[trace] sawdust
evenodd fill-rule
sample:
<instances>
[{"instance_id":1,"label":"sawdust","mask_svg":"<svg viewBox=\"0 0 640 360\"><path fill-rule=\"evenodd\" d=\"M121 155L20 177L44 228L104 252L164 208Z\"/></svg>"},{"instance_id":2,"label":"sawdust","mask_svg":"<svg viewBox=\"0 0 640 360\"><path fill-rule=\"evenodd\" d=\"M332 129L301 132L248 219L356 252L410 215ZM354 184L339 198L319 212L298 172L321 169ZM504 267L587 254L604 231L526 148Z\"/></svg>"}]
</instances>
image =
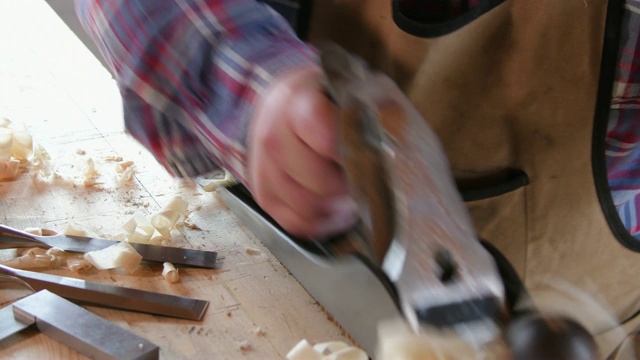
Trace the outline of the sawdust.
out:
<instances>
[{"instance_id":1,"label":"sawdust","mask_svg":"<svg viewBox=\"0 0 640 360\"><path fill-rule=\"evenodd\" d=\"M107 156L103 159L106 161L112 161L119 162L123 160L124 159L120 156Z\"/></svg>"},{"instance_id":2,"label":"sawdust","mask_svg":"<svg viewBox=\"0 0 640 360\"><path fill-rule=\"evenodd\" d=\"M329 321L336 326L336 327L340 332L339 336L340 335L344 337L354 346L359 348L363 348L362 347L349 333L320 303L316 301L315 304L326 316Z\"/></svg>"},{"instance_id":3,"label":"sawdust","mask_svg":"<svg viewBox=\"0 0 640 360\"><path fill-rule=\"evenodd\" d=\"M264 331L261 327L257 327L253 329L252 328L252 332L255 336L259 337L263 337L266 336L266 331Z\"/></svg>"},{"instance_id":4,"label":"sawdust","mask_svg":"<svg viewBox=\"0 0 640 360\"><path fill-rule=\"evenodd\" d=\"M238 341L237 346L238 350L242 352L247 352L253 350L253 348L251 345L247 340L244 340L239 342Z\"/></svg>"},{"instance_id":5,"label":"sawdust","mask_svg":"<svg viewBox=\"0 0 640 360\"><path fill-rule=\"evenodd\" d=\"M176 223L177 228L178 227L184 227L189 229L198 231L202 231L202 229L198 226L191 221L193 220L188 219L184 219L186 220Z\"/></svg>"}]
</instances>

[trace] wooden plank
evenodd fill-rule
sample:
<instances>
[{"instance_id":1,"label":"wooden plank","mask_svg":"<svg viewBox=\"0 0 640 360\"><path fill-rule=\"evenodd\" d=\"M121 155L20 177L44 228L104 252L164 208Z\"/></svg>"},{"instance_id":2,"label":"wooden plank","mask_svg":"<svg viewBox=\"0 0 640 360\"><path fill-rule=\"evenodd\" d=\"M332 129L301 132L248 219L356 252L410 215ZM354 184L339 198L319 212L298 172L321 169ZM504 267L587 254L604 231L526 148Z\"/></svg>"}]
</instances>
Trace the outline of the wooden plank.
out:
<instances>
[{"instance_id":1,"label":"wooden plank","mask_svg":"<svg viewBox=\"0 0 640 360\"><path fill-rule=\"evenodd\" d=\"M35 140L49 152L61 178L54 181L37 181L29 173L12 182L0 182L0 222L17 228L42 227L60 231L71 221L104 235L114 235L134 212L149 217L176 195L182 196L190 203L190 220L202 230L180 228L172 233L171 245L219 251L222 266L216 270L182 268L180 284L169 284L161 277L161 266L147 264L131 275L118 270L104 271L93 270L77 274L64 269L44 270L49 273L82 278L88 280L209 300L211 304L202 322L195 322L95 307L87 307L93 312L148 339L161 347L162 359L281 359L302 337L314 342L334 340L348 341L346 336L296 281L254 236L241 226L237 220L212 193L204 192L191 182L172 179L143 148L124 133L119 93L109 74L42 0L0 0L0 13L6 15L0 23L0 114L14 121L26 123ZM31 329L0 342L0 359L44 358L84 359L81 355ZM115 163L105 158L117 155L136 163L137 173L132 183L124 186L118 183L114 169ZM83 186L83 170L89 157L95 162L102 185L91 189ZM16 290L7 291L0 289L0 306L6 306L12 299L27 294ZM0 251L0 259L15 256L15 250ZM239 345L245 341L250 345L249 351L241 351ZM259 250L255 255L247 254L247 248ZM257 328L265 333L255 334Z\"/></svg>"}]
</instances>

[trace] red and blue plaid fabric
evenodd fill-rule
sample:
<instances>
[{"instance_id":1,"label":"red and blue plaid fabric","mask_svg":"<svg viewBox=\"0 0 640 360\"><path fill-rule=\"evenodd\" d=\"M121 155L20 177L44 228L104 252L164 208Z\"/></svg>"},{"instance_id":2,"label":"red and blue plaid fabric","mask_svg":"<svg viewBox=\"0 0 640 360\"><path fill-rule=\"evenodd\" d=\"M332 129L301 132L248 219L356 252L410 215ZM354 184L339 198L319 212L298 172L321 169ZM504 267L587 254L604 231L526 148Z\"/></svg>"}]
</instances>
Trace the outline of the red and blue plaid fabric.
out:
<instances>
[{"instance_id":1,"label":"red and blue plaid fabric","mask_svg":"<svg viewBox=\"0 0 640 360\"><path fill-rule=\"evenodd\" d=\"M314 51L296 37L290 25L269 6L254 0L76 0L76 10L85 28L97 44L115 76L123 98L125 127L131 135L150 150L172 175L193 177L223 167L232 172L241 180L245 180L246 147L245 140L252 111L261 94L278 74L304 64L316 62Z\"/></svg>"},{"instance_id":2,"label":"red and blue plaid fabric","mask_svg":"<svg viewBox=\"0 0 640 360\"><path fill-rule=\"evenodd\" d=\"M84 26L96 42L115 75L123 97L126 130L150 150L171 173L177 176L195 176L209 172L222 166L234 173L242 182L245 178L246 148L245 139L253 107L275 76L292 68L316 61L314 51L298 39L290 26L297 21L296 12L299 0L148 0L76 0L78 14ZM606 143L606 154L610 188L621 219L632 234L640 240L640 73L640 0L627 0L619 63ZM437 11L463 11L478 4L476 0L438 0L433 2ZM287 18L288 22L262 2L270 4ZM402 0L406 6L422 2ZM440 6L449 1L456 6Z\"/></svg>"},{"instance_id":3,"label":"red and blue plaid fabric","mask_svg":"<svg viewBox=\"0 0 640 360\"><path fill-rule=\"evenodd\" d=\"M640 89L640 0L627 0L626 4L620 48L620 52L615 80L606 141L606 155L609 185L611 190L613 200L623 224L635 238L640 240Z\"/></svg>"}]
</instances>

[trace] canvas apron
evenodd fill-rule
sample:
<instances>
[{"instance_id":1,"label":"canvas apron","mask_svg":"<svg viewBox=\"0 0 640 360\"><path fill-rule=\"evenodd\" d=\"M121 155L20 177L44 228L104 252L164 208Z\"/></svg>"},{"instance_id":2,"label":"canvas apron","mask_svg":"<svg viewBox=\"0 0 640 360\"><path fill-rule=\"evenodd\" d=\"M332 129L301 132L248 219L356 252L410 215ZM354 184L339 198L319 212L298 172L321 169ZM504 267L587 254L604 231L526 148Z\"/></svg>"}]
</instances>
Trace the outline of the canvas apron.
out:
<instances>
[{"instance_id":1,"label":"canvas apron","mask_svg":"<svg viewBox=\"0 0 640 360\"><path fill-rule=\"evenodd\" d=\"M511 262L534 297L541 292L540 302L545 302L551 287L567 290L562 300L548 303L561 303L562 311L569 311L597 334L603 353L609 355L624 341L626 346L635 344L632 334L640 321L636 313L640 308L640 254L625 247L614 236L601 207L594 182L592 159L592 141L608 2L604 0L569 0L507 1L452 33L429 39L412 36L399 28L392 19L391 0L316 0L314 4L309 31L311 43L332 40L366 59L372 67L384 72L396 81L440 137L460 187L467 195L469 209L480 237L494 244ZM615 322L590 305L581 291L612 312ZM618 349L618 358L625 358L624 349Z\"/></svg>"}]
</instances>

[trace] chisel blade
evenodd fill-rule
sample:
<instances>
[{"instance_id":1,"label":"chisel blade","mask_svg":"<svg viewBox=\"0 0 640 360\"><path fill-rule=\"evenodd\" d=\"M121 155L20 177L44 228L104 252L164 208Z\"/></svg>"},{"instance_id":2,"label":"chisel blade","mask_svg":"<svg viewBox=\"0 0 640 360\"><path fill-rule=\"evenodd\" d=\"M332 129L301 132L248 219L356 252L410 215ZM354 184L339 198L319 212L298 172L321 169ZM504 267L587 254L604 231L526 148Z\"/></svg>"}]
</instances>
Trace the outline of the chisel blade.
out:
<instances>
[{"instance_id":1,"label":"chisel blade","mask_svg":"<svg viewBox=\"0 0 640 360\"><path fill-rule=\"evenodd\" d=\"M0 264L0 272L23 280L31 286L35 291L46 290L72 301L113 308L152 314L192 320L200 320L208 306L208 301L116 286L96 283L74 278L14 269Z\"/></svg>"},{"instance_id":2,"label":"chisel blade","mask_svg":"<svg viewBox=\"0 0 640 360\"><path fill-rule=\"evenodd\" d=\"M4 225L0 225L0 248L6 248L13 247L17 248L28 247L43 247L47 248L54 247L70 252L75 252L84 253L103 249L118 243L120 241L99 238L83 237L60 234L51 236L39 236L17 230ZM206 268L216 268L217 253L210 251L188 249L130 242L129 244L142 256L144 261L163 262L169 262L175 265L182 265Z\"/></svg>"}]
</instances>

